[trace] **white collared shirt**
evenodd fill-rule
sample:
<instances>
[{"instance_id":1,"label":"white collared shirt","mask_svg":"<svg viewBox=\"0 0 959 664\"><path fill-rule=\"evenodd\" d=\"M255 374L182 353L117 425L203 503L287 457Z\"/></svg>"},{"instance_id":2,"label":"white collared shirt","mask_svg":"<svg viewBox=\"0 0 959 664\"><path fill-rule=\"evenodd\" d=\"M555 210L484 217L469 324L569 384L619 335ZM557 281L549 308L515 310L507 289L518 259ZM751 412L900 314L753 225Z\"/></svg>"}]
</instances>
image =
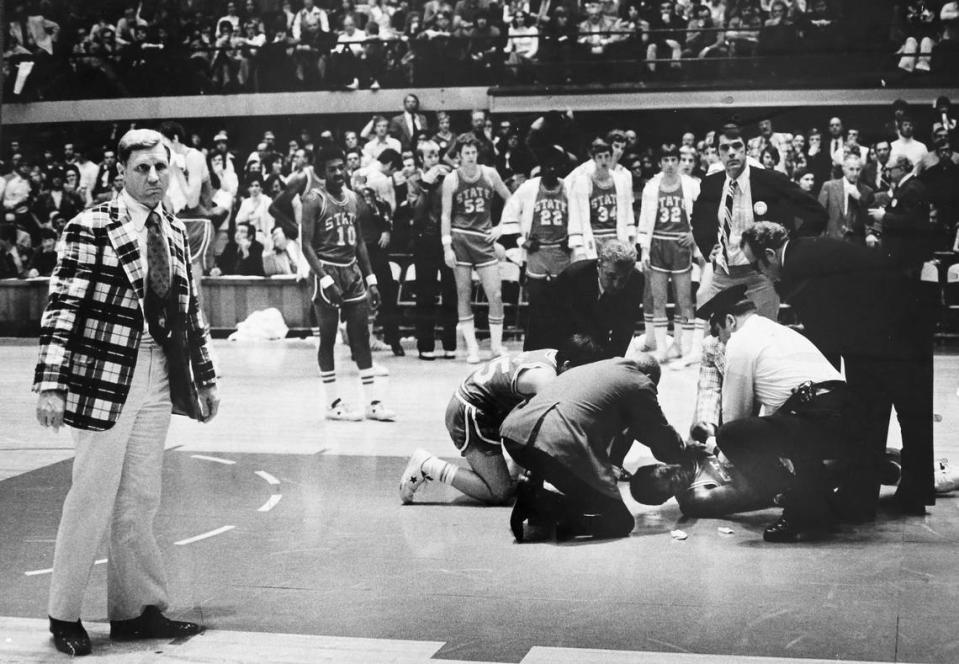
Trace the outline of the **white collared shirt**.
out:
<instances>
[{"instance_id":1,"label":"white collared shirt","mask_svg":"<svg viewBox=\"0 0 959 664\"><path fill-rule=\"evenodd\" d=\"M734 197L729 241L728 246L728 266L747 265L749 262L740 248L741 234L754 223L753 206L749 174L751 166L747 161L740 176L736 179L738 186L738 191ZM731 179L727 174L719 202L718 217L720 224L719 232L722 233L722 223L726 198L729 193Z\"/></svg>"},{"instance_id":2,"label":"white collared shirt","mask_svg":"<svg viewBox=\"0 0 959 664\"><path fill-rule=\"evenodd\" d=\"M848 208L850 196L853 196L858 190L857 185L851 183L844 177L842 178L843 186L843 215L848 217Z\"/></svg>"},{"instance_id":3,"label":"white collared shirt","mask_svg":"<svg viewBox=\"0 0 959 664\"><path fill-rule=\"evenodd\" d=\"M725 369L722 391L722 411L725 422L752 416L755 403L762 405L764 414L774 414L791 395L794 388L807 381L817 382L842 380L841 375L812 343L800 333L754 313L745 319L741 327L732 334L726 346Z\"/></svg>"}]
</instances>

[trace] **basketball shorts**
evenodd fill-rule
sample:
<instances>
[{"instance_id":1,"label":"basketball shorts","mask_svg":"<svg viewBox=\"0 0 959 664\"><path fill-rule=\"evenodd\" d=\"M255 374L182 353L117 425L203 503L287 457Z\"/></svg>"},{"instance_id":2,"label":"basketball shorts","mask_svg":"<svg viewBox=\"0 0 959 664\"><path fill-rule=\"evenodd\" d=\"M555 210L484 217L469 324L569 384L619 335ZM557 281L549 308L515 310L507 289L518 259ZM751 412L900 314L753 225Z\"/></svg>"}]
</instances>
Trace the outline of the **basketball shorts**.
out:
<instances>
[{"instance_id":1,"label":"basketball shorts","mask_svg":"<svg viewBox=\"0 0 959 664\"><path fill-rule=\"evenodd\" d=\"M331 277L342 292L342 299L344 304L354 303L365 300L367 293L366 284L357 261L347 265L327 262L321 259L320 261L327 275ZM313 278L313 302L330 307L336 307L328 301L319 284L320 279L314 273Z\"/></svg>"},{"instance_id":2,"label":"basketball shorts","mask_svg":"<svg viewBox=\"0 0 959 664\"><path fill-rule=\"evenodd\" d=\"M541 246L537 251L527 254L526 271L526 277L535 279L554 278L570 264L570 255L562 245L551 245L549 246Z\"/></svg>"},{"instance_id":3,"label":"basketball shorts","mask_svg":"<svg viewBox=\"0 0 959 664\"><path fill-rule=\"evenodd\" d=\"M693 247L682 247L677 240L652 237L650 247L650 267L654 270L672 273L684 273L690 271L692 267L692 257Z\"/></svg>"},{"instance_id":4,"label":"basketball shorts","mask_svg":"<svg viewBox=\"0 0 959 664\"><path fill-rule=\"evenodd\" d=\"M499 433L500 422L495 421L475 406L468 403L457 394L454 394L447 407L445 418L446 426L454 445L461 455L465 456L467 449L476 449L486 456L502 455L502 445Z\"/></svg>"},{"instance_id":5,"label":"basketball shorts","mask_svg":"<svg viewBox=\"0 0 959 664\"><path fill-rule=\"evenodd\" d=\"M474 231L466 231L453 229L451 234L452 242L452 248L456 257L456 264L460 266L478 268L496 265L499 261L496 255L493 241L486 237L485 233Z\"/></svg>"}]
</instances>

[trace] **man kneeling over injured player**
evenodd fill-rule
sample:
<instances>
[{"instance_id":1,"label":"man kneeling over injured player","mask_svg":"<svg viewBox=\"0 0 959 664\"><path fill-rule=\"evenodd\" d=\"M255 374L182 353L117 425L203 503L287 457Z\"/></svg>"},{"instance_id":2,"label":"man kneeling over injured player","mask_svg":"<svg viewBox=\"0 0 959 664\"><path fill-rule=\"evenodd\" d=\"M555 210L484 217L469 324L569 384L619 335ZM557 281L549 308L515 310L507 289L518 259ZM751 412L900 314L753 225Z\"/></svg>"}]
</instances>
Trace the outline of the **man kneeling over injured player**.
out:
<instances>
[{"instance_id":1,"label":"man kneeling over injured player","mask_svg":"<svg viewBox=\"0 0 959 664\"><path fill-rule=\"evenodd\" d=\"M501 424L513 408L529 398L567 369L601 359L606 356L605 349L588 336L579 334L572 336L561 350L545 349L502 355L473 372L457 388L446 410L446 427L455 446L471 467L463 468L438 458L423 448L413 453L401 478L400 497L404 504L412 503L414 492L428 480L439 480L484 503L495 505L507 504L514 496L516 484L507 467L499 431Z\"/></svg>"}]
</instances>

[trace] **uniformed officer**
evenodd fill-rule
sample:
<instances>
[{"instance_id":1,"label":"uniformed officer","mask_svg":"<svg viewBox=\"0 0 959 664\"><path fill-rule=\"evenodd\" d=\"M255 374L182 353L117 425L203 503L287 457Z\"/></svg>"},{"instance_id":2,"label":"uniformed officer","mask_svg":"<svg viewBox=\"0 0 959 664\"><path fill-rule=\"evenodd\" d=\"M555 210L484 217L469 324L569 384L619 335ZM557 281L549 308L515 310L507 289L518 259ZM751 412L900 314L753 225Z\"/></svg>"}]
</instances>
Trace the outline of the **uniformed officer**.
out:
<instances>
[{"instance_id":1,"label":"uniformed officer","mask_svg":"<svg viewBox=\"0 0 959 664\"><path fill-rule=\"evenodd\" d=\"M794 542L805 534L829 528L833 519L828 500L832 488L823 468L824 459L838 459L847 464L855 463L861 440L860 409L839 373L810 341L796 331L758 315L756 305L746 297L744 284L723 290L697 310L697 316L708 320L711 333L726 344L725 371L722 389L722 414L724 422L715 435L718 447L752 485L764 494L774 490L786 481L782 502L784 509L780 519L764 531L764 540L771 542ZM792 472L787 472L781 458L789 459ZM762 415L754 415L761 406Z\"/></svg>"}]
</instances>

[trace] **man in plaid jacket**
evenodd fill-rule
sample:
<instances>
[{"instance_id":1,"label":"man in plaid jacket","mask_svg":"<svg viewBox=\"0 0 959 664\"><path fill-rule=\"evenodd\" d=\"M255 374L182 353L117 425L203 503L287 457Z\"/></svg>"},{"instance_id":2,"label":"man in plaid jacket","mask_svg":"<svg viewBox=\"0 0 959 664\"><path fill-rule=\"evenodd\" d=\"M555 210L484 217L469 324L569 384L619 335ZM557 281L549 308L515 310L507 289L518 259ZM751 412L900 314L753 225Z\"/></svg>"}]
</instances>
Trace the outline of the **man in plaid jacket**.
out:
<instances>
[{"instance_id":1,"label":"man in plaid jacket","mask_svg":"<svg viewBox=\"0 0 959 664\"><path fill-rule=\"evenodd\" d=\"M160 206L169 181L170 153L159 133L151 130L130 130L120 140L118 154L125 187L117 199L82 212L65 226L58 249L59 259L50 282L50 295L42 320L39 357L32 390L39 393L37 416L43 426L69 425L76 448L71 485L64 505L56 543L49 604L50 627L56 648L73 656L90 653L90 641L79 620L84 591L102 538L109 530L108 607L112 639L176 638L198 633L200 625L170 620L161 614L168 606L165 576L152 525L160 504L162 457L172 409L170 383L174 362L190 363L202 413L198 418L206 422L217 413L218 399L208 334L200 320L184 225ZM174 355L172 328L182 321L189 358Z\"/></svg>"}]
</instances>

